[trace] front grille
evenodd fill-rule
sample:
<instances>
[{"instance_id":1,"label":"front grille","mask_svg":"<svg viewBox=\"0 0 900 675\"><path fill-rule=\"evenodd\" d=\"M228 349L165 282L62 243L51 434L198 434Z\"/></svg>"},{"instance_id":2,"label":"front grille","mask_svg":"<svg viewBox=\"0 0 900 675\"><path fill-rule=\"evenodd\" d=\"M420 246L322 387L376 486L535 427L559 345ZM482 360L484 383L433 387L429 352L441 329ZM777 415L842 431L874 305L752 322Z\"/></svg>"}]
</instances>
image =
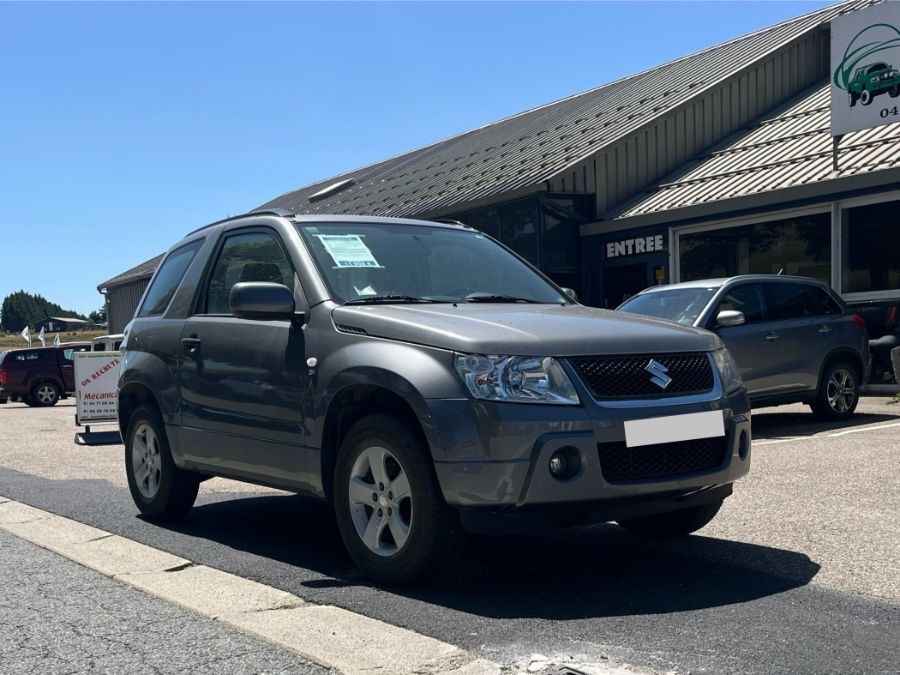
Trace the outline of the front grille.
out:
<instances>
[{"instance_id":1,"label":"front grille","mask_svg":"<svg viewBox=\"0 0 900 675\"><path fill-rule=\"evenodd\" d=\"M601 470L606 481L610 483L619 483L649 479L673 478L686 474L712 470L721 467L725 461L728 444L727 437L719 437L650 445L627 448L625 442L598 443L598 452Z\"/></svg>"},{"instance_id":2,"label":"front grille","mask_svg":"<svg viewBox=\"0 0 900 675\"><path fill-rule=\"evenodd\" d=\"M633 356L587 357L570 358L570 362L580 375L593 396L598 399L637 398L696 394L708 392L713 388L713 375L709 357L705 352L676 354ZM653 359L667 368L665 375L671 378L671 383L664 389L652 381L654 374L646 370Z\"/></svg>"}]
</instances>

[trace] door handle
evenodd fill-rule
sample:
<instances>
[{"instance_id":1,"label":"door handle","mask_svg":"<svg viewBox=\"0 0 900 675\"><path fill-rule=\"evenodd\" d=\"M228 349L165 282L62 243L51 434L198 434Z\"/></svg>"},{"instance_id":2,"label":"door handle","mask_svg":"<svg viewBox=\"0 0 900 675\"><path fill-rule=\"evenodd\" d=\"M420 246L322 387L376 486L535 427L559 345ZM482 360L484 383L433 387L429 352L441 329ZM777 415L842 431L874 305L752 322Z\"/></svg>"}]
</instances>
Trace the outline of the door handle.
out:
<instances>
[{"instance_id":1,"label":"door handle","mask_svg":"<svg viewBox=\"0 0 900 675\"><path fill-rule=\"evenodd\" d=\"M193 337L182 338L181 342L183 347L187 351L192 354L196 352L201 346L201 340L195 336L191 336Z\"/></svg>"},{"instance_id":2,"label":"door handle","mask_svg":"<svg viewBox=\"0 0 900 675\"><path fill-rule=\"evenodd\" d=\"M768 341L774 341L779 340L782 338L777 334L773 332L769 334L764 338Z\"/></svg>"},{"instance_id":3,"label":"door handle","mask_svg":"<svg viewBox=\"0 0 900 675\"><path fill-rule=\"evenodd\" d=\"M826 334L830 333L834 330L828 325L822 325L818 330L819 333Z\"/></svg>"}]
</instances>

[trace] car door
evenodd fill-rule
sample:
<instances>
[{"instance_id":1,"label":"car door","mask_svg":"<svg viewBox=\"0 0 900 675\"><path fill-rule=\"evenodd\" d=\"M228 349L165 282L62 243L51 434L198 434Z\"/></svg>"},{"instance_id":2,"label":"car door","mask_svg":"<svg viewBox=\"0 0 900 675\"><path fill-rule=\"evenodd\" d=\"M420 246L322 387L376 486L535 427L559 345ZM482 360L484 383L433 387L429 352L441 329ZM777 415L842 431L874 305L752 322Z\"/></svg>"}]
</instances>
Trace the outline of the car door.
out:
<instances>
[{"instance_id":1,"label":"car door","mask_svg":"<svg viewBox=\"0 0 900 675\"><path fill-rule=\"evenodd\" d=\"M90 351L90 346L78 346L80 347L68 348L61 350L54 350L59 363L60 372L63 380L63 384L66 392L71 392L75 391L74 373L74 353Z\"/></svg>"},{"instance_id":2,"label":"car door","mask_svg":"<svg viewBox=\"0 0 900 675\"><path fill-rule=\"evenodd\" d=\"M783 385L782 372L782 353L781 340L772 334L767 322L767 311L765 294L761 283L746 283L728 287L719 299L717 307L711 318L714 325L717 313L727 310L741 311L745 317L745 323L739 326L715 328L736 361L750 397L777 393Z\"/></svg>"},{"instance_id":3,"label":"car door","mask_svg":"<svg viewBox=\"0 0 900 675\"><path fill-rule=\"evenodd\" d=\"M821 289L812 284L793 281L775 281L764 284L770 327L781 338L784 387L784 392L814 391L817 387L820 368L827 354L831 340L833 318L827 312L828 305L823 303L816 291Z\"/></svg>"},{"instance_id":4,"label":"car door","mask_svg":"<svg viewBox=\"0 0 900 675\"><path fill-rule=\"evenodd\" d=\"M252 320L233 317L228 303L232 287L238 282L261 281L281 283L294 290L298 287L293 266L276 231L258 228L226 232L213 259L194 314L187 319L183 330L179 374L182 402L182 430L185 448L195 463L212 467L218 472L303 488L308 486L303 409L307 380L304 332L291 321Z\"/></svg>"}]
</instances>

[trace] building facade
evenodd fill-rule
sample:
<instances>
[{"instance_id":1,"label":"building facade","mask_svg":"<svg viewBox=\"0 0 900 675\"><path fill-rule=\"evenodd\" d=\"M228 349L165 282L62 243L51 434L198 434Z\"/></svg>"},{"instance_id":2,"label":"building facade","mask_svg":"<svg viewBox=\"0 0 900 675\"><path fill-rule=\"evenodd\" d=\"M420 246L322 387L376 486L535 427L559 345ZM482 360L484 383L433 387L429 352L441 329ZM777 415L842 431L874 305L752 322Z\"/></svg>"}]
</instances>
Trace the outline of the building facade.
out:
<instances>
[{"instance_id":1,"label":"building facade","mask_svg":"<svg viewBox=\"0 0 900 675\"><path fill-rule=\"evenodd\" d=\"M404 154L284 194L262 204L259 209L280 207L299 214L358 214L459 220L500 240L561 285L575 289L586 304L612 308L633 293L654 284L751 272L803 274L826 280L847 299L900 298L900 226L896 201L900 201L900 123L847 134L834 146L829 130L830 25L833 19L878 3L871 0L853 0L793 19L645 71Z\"/></svg>"}]
</instances>

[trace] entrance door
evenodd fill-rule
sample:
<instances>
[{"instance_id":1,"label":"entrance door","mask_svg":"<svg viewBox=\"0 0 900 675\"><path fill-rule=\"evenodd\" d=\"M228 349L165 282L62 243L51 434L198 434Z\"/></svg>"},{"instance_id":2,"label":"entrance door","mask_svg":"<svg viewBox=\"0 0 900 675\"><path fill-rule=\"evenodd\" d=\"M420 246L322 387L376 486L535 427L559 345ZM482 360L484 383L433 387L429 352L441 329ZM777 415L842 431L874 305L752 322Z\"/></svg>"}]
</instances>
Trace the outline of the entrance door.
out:
<instances>
[{"instance_id":1,"label":"entrance door","mask_svg":"<svg viewBox=\"0 0 900 675\"><path fill-rule=\"evenodd\" d=\"M644 264L632 264L623 266L607 267L604 271L604 308L614 309L627 299L648 287L650 284L648 278L648 266Z\"/></svg>"}]
</instances>

